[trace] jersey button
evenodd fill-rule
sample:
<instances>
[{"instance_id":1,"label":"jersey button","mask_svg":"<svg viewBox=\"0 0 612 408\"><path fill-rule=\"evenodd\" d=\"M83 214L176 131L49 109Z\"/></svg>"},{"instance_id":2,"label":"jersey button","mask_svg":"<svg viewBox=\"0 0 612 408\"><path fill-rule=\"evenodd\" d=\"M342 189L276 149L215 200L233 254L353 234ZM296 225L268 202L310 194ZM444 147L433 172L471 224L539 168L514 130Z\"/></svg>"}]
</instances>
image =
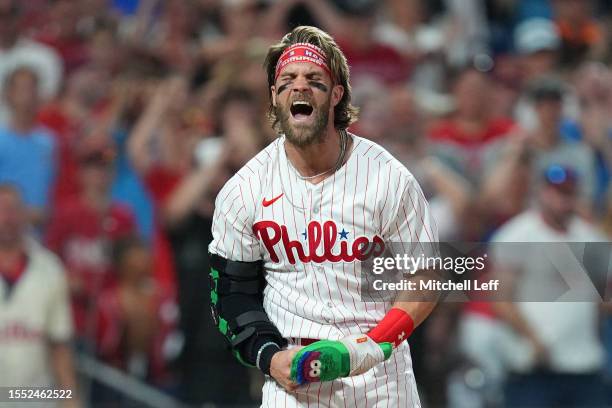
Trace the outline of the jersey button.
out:
<instances>
[{"instance_id":1,"label":"jersey button","mask_svg":"<svg viewBox=\"0 0 612 408\"><path fill-rule=\"evenodd\" d=\"M327 306L330 308L333 308L334 306L334 304L330 301L331 302L327 302Z\"/></svg>"},{"instance_id":2,"label":"jersey button","mask_svg":"<svg viewBox=\"0 0 612 408\"><path fill-rule=\"evenodd\" d=\"M314 207L313 210L314 213L317 214L318 214L319 210L319 207Z\"/></svg>"}]
</instances>

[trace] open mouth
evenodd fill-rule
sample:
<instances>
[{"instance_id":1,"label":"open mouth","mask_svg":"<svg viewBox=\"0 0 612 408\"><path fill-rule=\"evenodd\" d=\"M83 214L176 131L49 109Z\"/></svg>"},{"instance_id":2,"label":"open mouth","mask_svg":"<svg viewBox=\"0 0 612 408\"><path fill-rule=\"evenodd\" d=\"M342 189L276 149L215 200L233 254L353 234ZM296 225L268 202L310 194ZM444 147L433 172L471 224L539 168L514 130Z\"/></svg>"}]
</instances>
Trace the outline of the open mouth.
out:
<instances>
[{"instance_id":1,"label":"open mouth","mask_svg":"<svg viewBox=\"0 0 612 408\"><path fill-rule=\"evenodd\" d=\"M306 101L295 101L291 104L290 111L293 117L297 120L305 119L309 117L313 112L313 107Z\"/></svg>"}]
</instances>

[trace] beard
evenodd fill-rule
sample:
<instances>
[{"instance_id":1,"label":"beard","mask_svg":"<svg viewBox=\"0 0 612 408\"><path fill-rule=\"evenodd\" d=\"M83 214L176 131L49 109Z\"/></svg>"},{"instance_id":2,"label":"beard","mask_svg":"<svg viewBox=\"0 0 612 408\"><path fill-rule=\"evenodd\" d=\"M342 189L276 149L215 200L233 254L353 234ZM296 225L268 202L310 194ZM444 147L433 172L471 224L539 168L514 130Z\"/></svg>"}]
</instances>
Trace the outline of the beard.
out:
<instances>
[{"instance_id":1,"label":"beard","mask_svg":"<svg viewBox=\"0 0 612 408\"><path fill-rule=\"evenodd\" d=\"M298 147L303 147L323 142L325 135L325 130L328 124L329 118L329 110L331 102L331 97L320 107L313 106L313 110L312 115L315 115L313 123L309 124L291 124L290 120L291 116L290 107L292 100L287 107L278 106L273 109L279 121L281 129L289 142Z\"/></svg>"}]
</instances>

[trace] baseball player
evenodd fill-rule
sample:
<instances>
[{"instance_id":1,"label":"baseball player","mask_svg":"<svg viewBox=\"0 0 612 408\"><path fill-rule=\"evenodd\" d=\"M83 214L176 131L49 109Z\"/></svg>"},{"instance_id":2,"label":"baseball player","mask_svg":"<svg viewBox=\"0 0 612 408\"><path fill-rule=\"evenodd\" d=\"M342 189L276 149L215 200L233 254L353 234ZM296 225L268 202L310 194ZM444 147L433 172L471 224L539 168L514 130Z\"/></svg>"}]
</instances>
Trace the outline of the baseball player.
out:
<instances>
[{"instance_id":1,"label":"baseball player","mask_svg":"<svg viewBox=\"0 0 612 408\"><path fill-rule=\"evenodd\" d=\"M212 312L220 330L229 340L233 353L242 363L259 368L266 375L262 407L343 406L347 407L420 406L406 337L431 313L435 302L411 302L401 297L393 302L363 302L360 295L362 261L370 257L380 255L388 242L424 243L437 241L437 233L425 199L415 179L404 166L378 145L346 131L347 127L357 119L357 109L351 105L348 62L334 40L326 33L314 27L301 26L294 29L268 51L265 63L270 91L270 116L280 136L250 161L226 184L217 197L213 225L213 241L210 245Z\"/></svg>"}]
</instances>

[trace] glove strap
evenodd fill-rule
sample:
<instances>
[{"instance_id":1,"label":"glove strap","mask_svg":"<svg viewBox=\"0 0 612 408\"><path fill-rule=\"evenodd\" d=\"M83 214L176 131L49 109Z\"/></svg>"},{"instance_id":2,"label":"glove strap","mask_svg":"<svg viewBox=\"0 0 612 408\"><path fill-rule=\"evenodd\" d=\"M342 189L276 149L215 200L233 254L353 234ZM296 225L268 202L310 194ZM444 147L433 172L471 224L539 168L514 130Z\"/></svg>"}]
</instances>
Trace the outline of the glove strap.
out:
<instances>
[{"instance_id":1,"label":"glove strap","mask_svg":"<svg viewBox=\"0 0 612 408\"><path fill-rule=\"evenodd\" d=\"M276 342L267 342L260 347L257 354L256 361L256 367L260 369L265 375L270 375L270 370L271 360L274 354L281 350L279 346Z\"/></svg>"},{"instance_id":2,"label":"glove strap","mask_svg":"<svg viewBox=\"0 0 612 408\"><path fill-rule=\"evenodd\" d=\"M397 308L392 308L385 316L379 324L368 333L369 337L378 343L386 342L390 342L396 347L409 337L414 328L414 322L410 315L401 309Z\"/></svg>"}]
</instances>

